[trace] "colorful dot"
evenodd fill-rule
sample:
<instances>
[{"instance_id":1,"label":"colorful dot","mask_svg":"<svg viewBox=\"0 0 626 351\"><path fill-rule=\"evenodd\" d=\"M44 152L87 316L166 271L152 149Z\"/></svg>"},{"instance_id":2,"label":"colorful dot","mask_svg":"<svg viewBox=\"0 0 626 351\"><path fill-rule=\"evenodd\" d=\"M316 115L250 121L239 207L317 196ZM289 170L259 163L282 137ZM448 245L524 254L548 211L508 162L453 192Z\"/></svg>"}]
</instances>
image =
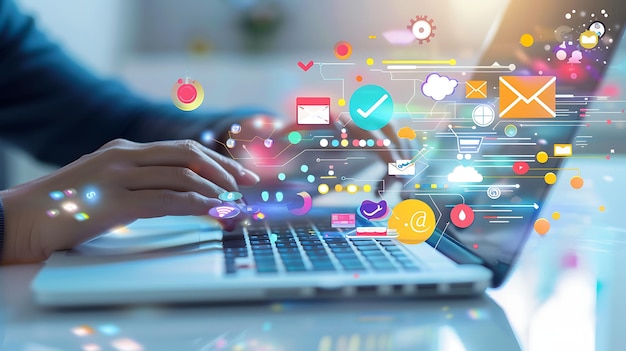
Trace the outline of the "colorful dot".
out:
<instances>
[{"instance_id":1,"label":"colorful dot","mask_svg":"<svg viewBox=\"0 0 626 351\"><path fill-rule=\"evenodd\" d=\"M578 176L574 176L570 179L570 183L573 189L579 189L583 187L584 183L584 181L582 177Z\"/></svg>"},{"instance_id":2,"label":"colorful dot","mask_svg":"<svg viewBox=\"0 0 626 351\"><path fill-rule=\"evenodd\" d=\"M371 185L367 184L363 186L363 191L366 192L370 192L372 189Z\"/></svg>"},{"instance_id":3,"label":"colorful dot","mask_svg":"<svg viewBox=\"0 0 626 351\"><path fill-rule=\"evenodd\" d=\"M367 141L367 145L368 147L372 147L376 144L375 143L373 139L368 139Z\"/></svg>"},{"instance_id":4,"label":"colorful dot","mask_svg":"<svg viewBox=\"0 0 626 351\"><path fill-rule=\"evenodd\" d=\"M343 131L340 135L340 136L342 139L346 139L348 138L348 134L344 132Z\"/></svg>"},{"instance_id":5,"label":"colorful dot","mask_svg":"<svg viewBox=\"0 0 626 351\"><path fill-rule=\"evenodd\" d=\"M545 235L550 229L550 223L547 219L543 218L540 218L535 221L534 225L534 229L537 233L541 235Z\"/></svg>"},{"instance_id":6,"label":"colorful dot","mask_svg":"<svg viewBox=\"0 0 626 351\"><path fill-rule=\"evenodd\" d=\"M343 98L339 98L337 104L338 102L338 105L342 107L346 105L346 100Z\"/></svg>"},{"instance_id":7,"label":"colorful dot","mask_svg":"<svg viewBox=\"0 0 626 351\"><path fill-rule=\"evenodd\" d=\"M318 187L318 192L323 195L328 193L330 190L329 186L326 184L320 184Z\"/></svg>"},{"instance_id":8,"label":"colorful dot","mask_svg":"<svg viewBox=\"0 0 626 351\"><path fill-rule=\"evenodd\" d=\"M309 168L308 169L308 165L304 165L303 163L300 168L301 172L305 173L308 172Z\"/></svg>"},{"instance_id":9,"label":"colorful dot","mask_svg":"<svg viewBox=\"0 0 626 351\"><path fill-rule=\"evenodd\" d=\"M356 185L352 184L351 184L346 187L346 191L351 194L355 194L358 190L358 187Z\"/></svg>"},{"instance_id":10,"label":"colorful dot","mask_svg":"<svg viewBox=\"0 0 626 351\"><path fill-rule=\"evenodd\" d=\"M603 206L599 206L599 210L600 212L604 212L606 210L605 206L601 205Z\"/></svg>"},{"instance_id":11,"label":"colorful dot","mask_svg":"<svg viewBox=\"0 0 626 351\"><path fill-rule=\"evenodd\" d=\"M548 160L548 155L546 152L542 151L540 152L538 152L536 156L536 160L540 163L546 163Z\"/></svg>"},{"instance_id":12,"label":"colorful dot","mask_svg":"<svg viewBox=\"0 0 626 351\"><path fill-rule=\"evenodd\" d=\"M329 145L329 141L326 139L321 139L320 142L320 146L323 147L327 147Z\"/></svg>"},{"instance_id":13,"label":"colorful dot","mask_svg":"<svg viewBox=\"0 0 626 351\"><path fill-rule=\"evenodd\" d=\"M388 139L384 139L383 141L383 145L386 147L390 146L391 145L391 141Z\"/></svg>"},{"instance_id":14,"label":"colorful dot","mask_svg":"<svg viewBox=\"0 0 626 351\"><path fill-rule=\"evenodd\" d=\"M552 218L555 220L559 220L561 216L562 215L558 212L553 212L552 214Z\"/></svg>"},{"instance_id":15,"label":"colorful dot","mask_svg":"<svg viewBox=\"0 0 626 351\"><path fill-rule=\"evenodd\" d=\"M358 145L361 147L365 147L367 145L367 141L363 139L359 141Z\"/></svg>"},{"instance_id":16,"label":"colorful dot","mask_svg":"<svg viewBox=\"0 0 626 351\"><path fill-rule=\"evenodd\" d=\"M613 121L609 119L605 122L610 125L612 122Z\"/></svg>"},{"instance_id":17,"label":"colorful dot","mask_svg":"<svg viewBox=\"0 0 626 351\"><path fill-rule=\"evenodd\" d=\"M288 134L288 139L290 143L295 145L296 144L300 143L302 139L302 137L300 133L296 131L294 131Z\"/></svg>"},{"instance_id":18,"label":"colorful dot","mask_svg":"<svg viewBox=\"0 0 626 351\"><path fill-rule=\"evenodd\" d=\"M356 81L358 82L362 82L363 78L363 77L359 75L357 76L356 77Z\"/></svg>"},{"instance_id":19,"label":"colorful dot","mask_svg":"<svg viewBox=\"0 0 626 351\"><path fill-rule=\"evenodd\" d=\"M545 174L544 179L545 182L550 185L555 184L557 179L556 174L552 172L549 172Z\"/></svg>"},{"instance_id":20,"label":"colorful dot","mask_svg":"<svg viewBox=\"0 0 626 351\"><path fill-rule=\"evenodd\" d=\"M348 140L347 139L343 139L341 142L341 146L343 147L347 147L349 144Z\"/></svg>"},{"instance_id":21,"label":"colorful dot","mask_svg":"<svg viewBox=\"0 0 626 351\"><path fill-rule=\"evenodd\" d=\"M337 139L333 139L335 140L332 140L331 145L334 147L338 147L339 145L339 141Z\"/></svg>"},{"instance_id":22,"label":"colorful dot","mask_svg":"<svg viewBox=\"0 0 626 351\"><path fill-rule=\"evenodd\" d=\"M534 39L532 35L527 33L521 36L520 41L521 45L525 47L529 47L533 45L534 41Z\"/></svg>"},{"instance_id":23,"label":"colorful dot","mask_svg":"<svg viewBox=\"0 0 626 351\"><path fill-rule=\"evenodd\" d=\"M307 180L310 184L311 183L315 182L315 176L313 175L309 175L307 176Z\"/></svg>"},{"instance_id":24,"label":"colorful dot","mask_svg":"<svg viewBox=\"0 0 626 351\"><path fill-rule=\"evenodd\" d=\"M336 192L342 192L343 190L343 186L340 184L336 184L334 188Z\"/></svg>"},{"instance_id":25,"label":"colorful dot","mask_svg":"<svg viewBox=\"0 0 626 351\"><path fill-rule=\"evenodd\" d=\"M476 249L480 248L479 247L479 245L477 244L473 244L473 248Z\"/></svg>"},{"instance_id":26,"label":"colorful dot","mask_svg":"<svg viewBox=\"0 0 626 351\"><path fill-rule=\"evenodd\" d=\"M352 144L354 147L358 147L359 145L359 141L358 139L354 139L352 142Z\"/></svg>"},{"instance_id":27,"label":"colorful dot","mask_svg":"<svg viewBox=\"0 0 626 351\"><path fill-rule=\"evenodd\" d=\"M280 181L284 181L286 178L286 177L285 173L282 173L282 172L278 174L278 178Z\"/></svg>"},{"instance_id":28,"label":"colorful dot","mask_svg":"<svg viewBox=\"0 0 626 351\"><path fill-rule=\"evenodd\" d=\"M368 58L366 59L366 63L368 66L372 66L374 63L374 59L372 58Z\"/></svg>"},{"instance_id":29,"label":"colorful dot","mask_svg":"<svg viewBox=\"0 0 626 351\"><path fill-rule=\"evenodd\" d=\"M384 146L383 145L383 140L380 139L376 141L376 145L380 147Z\"/></svg>"}]
</instances>

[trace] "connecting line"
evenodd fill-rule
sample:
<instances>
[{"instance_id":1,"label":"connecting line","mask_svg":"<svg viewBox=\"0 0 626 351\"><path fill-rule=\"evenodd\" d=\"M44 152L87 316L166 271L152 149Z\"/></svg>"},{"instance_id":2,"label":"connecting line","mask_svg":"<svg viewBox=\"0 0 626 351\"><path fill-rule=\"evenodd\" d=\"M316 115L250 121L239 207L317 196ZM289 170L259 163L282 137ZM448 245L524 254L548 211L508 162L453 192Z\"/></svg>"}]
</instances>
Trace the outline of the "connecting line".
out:
<instances>
[{"instance_id":1,"label":"connecting line","mask_svg":"<svg viewBox=\"0 0 626 351\"><path fill-rule=\"evenodd\" d=\"M323 80L330 81L341 81L342 89L342 99L345 99L345 79L343 78L327 78L324 74L322 69L324 65L354 65L354 63L319 63L320 70L320 74Z\"/></svg>"},{"instance_id":2,"label":"connecting line","mask_svg":"<svg viewBox=\"0 0 626 351\"><path fill-rule=\"evenodd\" d=\"M434 247L435 251L437 249L438 245L439 244L447 229L450 223L451 222L447 222L441 234L440 233L440 237L437 242L435 246ZM433 256L435 253L436 252L433 252Z\"/></svg>"}]
</instances>

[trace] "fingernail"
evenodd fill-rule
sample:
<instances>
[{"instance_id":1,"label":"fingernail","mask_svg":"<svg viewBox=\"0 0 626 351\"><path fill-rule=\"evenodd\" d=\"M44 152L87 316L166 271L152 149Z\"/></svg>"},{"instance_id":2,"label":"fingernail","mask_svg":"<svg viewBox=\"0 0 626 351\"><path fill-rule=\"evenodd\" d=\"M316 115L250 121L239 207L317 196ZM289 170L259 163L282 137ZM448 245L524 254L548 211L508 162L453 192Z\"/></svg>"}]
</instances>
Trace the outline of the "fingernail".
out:
<instances>
[{"instance_id":1,"label":"fingernail","mask_svg":"<svg viewBox=\"0 0 626 351\"><path fill-rule=\"evenodd\" d=\"M241 176L245 177L257 183L260 181L260 177L256 174L251 171L247 170L243 171L241 171Z\"/></svg>"}]
</instances>

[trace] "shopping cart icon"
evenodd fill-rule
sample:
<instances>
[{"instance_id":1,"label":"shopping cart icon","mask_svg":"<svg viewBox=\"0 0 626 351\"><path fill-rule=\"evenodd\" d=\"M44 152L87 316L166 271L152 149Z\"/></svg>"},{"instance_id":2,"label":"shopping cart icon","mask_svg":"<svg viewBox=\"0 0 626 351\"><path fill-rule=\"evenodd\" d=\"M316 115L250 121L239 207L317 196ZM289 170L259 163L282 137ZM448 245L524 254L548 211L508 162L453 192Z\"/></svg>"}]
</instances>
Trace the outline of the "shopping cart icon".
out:
<instances>
[{"instance_id":1,"label":"shopping cart icon","mask_svg":"<svg viewBox=\"0 0 626 351\"><path fill-rule=\"evenodd\" d=\"M482 144L483 137L458 137L457 140L459 153L467 154L470 153L478 153Z\"/></svg>"}]
</instances>

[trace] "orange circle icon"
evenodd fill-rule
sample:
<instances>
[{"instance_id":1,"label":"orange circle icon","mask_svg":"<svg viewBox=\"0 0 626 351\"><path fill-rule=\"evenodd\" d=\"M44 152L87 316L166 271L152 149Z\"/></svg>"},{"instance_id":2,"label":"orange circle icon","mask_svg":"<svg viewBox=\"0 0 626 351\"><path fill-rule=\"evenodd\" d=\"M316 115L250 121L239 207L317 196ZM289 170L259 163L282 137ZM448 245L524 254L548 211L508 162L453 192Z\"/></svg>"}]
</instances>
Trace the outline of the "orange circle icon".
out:
<instances>
[{"instance_id":1,"label":"orange circle icon","mask_svg":"<svg viewBox=\"0 0 626 351\"><path fill-rule=\"evenodd\" d=\"M541 235L545 235L550 229L550 223L547 219L543 218L540 218L536 220L534 224L534 228L537 233Z\"/></svg>"},{"instance_id":2,"label":"orange circle icon","mask_svg":"<svg viewBox=\"0 0 626 351\"><path fill-rule=\"evenodd\" d=\"M340 41L335 44L334 49L334 55L339 59L343 60L347 59L351 56L352 52L352 48L351 44L345 41Z\"/></svg>"}]
</instances>

